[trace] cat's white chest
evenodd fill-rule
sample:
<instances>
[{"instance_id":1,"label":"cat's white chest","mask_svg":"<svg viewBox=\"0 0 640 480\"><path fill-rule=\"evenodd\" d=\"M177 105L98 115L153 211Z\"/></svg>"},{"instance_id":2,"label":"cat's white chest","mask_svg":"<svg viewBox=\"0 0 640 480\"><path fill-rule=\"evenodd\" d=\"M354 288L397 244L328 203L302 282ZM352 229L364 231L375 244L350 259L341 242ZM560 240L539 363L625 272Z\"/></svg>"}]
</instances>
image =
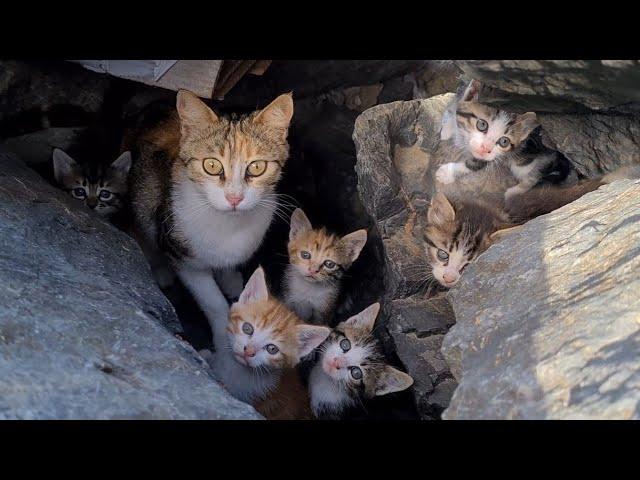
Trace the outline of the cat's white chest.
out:
<instances>
[{"instance_id":1,"label":"cat's white chest","mask_svg":"<svg viewBox=\"0 0 640 480\"><path fill-rule=\"evenodd\" d=\"M262 241L273 217L273 207L259 206L251 210L234 214L219 211L209 205L205 205L199 195L187 185L177 185L173 200L173 207L175 228L181 237L187 240L189 251L192 257L185 260L195 267L204 268L231 268L246 262L257 249Z\"/></svg>"},{"instance_id":2,"label":"cat's white chest","mask_svg":"<svg viewBox=\"0 0 640 480\"><path fill-rule=\"evenodd\" d=\"M309 381L309 387L312 411L317 415L323 411L340 411L353 403L345 389L323 372L321 365L317 364L313 368L310 374Z\"/></svg>"},{"instance_id":3,"label":"cat's white chest","mask_svg":"<svg viewBox=\"0 0 640 480\"><path fill-rule=\"evenodd\" d=\"M299 316L305 320L309 320L312 315L322 314L332 307L338 292L338 287L329 284L317 283L312 283L305 280L296 272L294 265L288 265L285 275L285 303L296 312Z\"/></svg>"}]
</instances>

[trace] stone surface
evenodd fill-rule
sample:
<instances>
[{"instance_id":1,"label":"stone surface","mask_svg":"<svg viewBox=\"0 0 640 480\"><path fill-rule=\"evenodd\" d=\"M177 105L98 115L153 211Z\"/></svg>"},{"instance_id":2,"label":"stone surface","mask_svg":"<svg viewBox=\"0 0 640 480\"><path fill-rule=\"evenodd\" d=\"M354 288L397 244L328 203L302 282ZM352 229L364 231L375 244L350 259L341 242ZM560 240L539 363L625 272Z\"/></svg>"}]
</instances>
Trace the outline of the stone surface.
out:
<instances>
[{"instance_id":1,"label":"stone surface","mask_svg":"<svg viewBox=\"0 0 640 480\"><path fill-rule=\"evenodd\" d=\"M427 267L420 232L426 218L426 209L433 189L432 174L439 158L439 135L441 116L452 96L448 94L422 100L389 103L369 109L357 118L353 136L358 158L356 168L360 198L367 212L374 220L376 233L382 240L383 279L384 283L383 311L380 317L385 325L398 356L414 379L416 384L412 387L419 414L426 419L437 418L447 404L455 383L440 352L442 337L454 320L451 308L441 296L429 297L437 289L426 279Z\"/></svg>"},{"instance_id":2,"label":"stone surface","mask_svg":"<svg viewBox=\"0 0 640 480\"><path fill-rule=\"evenodd\" d=\"M189 345L170 333L180 328L174 310L152 280L149 266L135 242L64 193L52 187L13 157L0 153L0 419L260 419L253 408L234 399L217 384L203 360Z\"/></svg>"},{"instance_id":3,"label":"stone surface","mask_svg":"<svg viewBox=\"0 0 640 480\"><path fill-rule=\"evenodd\" d=\"M604 187L550 214L535 219L484 253L467 269L459 285L450 292L457 321L446 336L443 345L443 353L460 384L443 416L447 419L498 419L515 418L540 419L640 419L640 270L640 181L623 180Z\"/></svg>"}]
</instances>

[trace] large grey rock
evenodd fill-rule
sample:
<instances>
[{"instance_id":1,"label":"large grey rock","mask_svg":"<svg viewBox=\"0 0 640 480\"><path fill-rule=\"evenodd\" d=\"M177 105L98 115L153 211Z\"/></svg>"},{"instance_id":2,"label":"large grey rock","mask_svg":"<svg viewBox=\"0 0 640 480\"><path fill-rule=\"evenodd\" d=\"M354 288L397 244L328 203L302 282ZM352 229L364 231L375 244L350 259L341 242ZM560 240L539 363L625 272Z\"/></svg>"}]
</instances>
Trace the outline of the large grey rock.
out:
<instances>
[{"instance_id":1,"label":"large grey rock","mask_svg":"<svg viewBox=\"0 0 640 480\"><path fill-rule=\"evenodd\" d=\"M640 226L640 181L623 180L604 187L548 215L539 217L491 248L467 269L459 285L450 292L457 321L444 339L443 352L459 384L443 417L447 419L500 419L515 418L538 419L640 419Z\"/></svg>"},{"instance_id":2,"label":"large grey rock","mask_svg":"<svg viewBox=\"0 0 640 480\"><path fill-rule=\"evenodd\" d=\"M384 264L384 288L383 311L380 317L384 323L399 357L415 381L413 389L418 410L423 419L436 418L447 405L455 383L440 352L442 337L454 320L451 308L439 295L432 297L436 290L426 277L427 268L421 234L433 186L433 171L440 157L439 133L442 113L453 96L449 94L428 99L379 105L366 111L357 118L353 136L357 153L356 172L358 176L358 191L363 205L375 223L376 235L382 239L382 256Z\"/></svg>"},{"instance_id":3,"label":"large grey rock","mask_svg":"<svg viewBox=\"0 0 640 480\"><path fill-rule=\"evenodd\" d=\"M260 417L250 406L234 399L216 383L205 363L191 347L171 334L180 327L173 308L153 282L149 267L135 242L63 193L47 184L15 158L0 152L0 419L255 419Z\"/></svg>"}]
</instances>

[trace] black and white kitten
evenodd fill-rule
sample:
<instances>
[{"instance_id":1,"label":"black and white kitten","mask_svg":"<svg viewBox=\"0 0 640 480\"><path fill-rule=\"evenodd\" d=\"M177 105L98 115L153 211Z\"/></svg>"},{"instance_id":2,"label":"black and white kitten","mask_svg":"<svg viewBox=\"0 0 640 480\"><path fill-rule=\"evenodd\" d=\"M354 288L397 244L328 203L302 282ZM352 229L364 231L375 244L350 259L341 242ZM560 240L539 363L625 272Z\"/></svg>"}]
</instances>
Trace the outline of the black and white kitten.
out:
<instances>
[{"instance_id":1,"label":"black and white kitten","mask_svg":"<svg viewBox=\"0 0 640 480\"><path fill-rule=\"evenodd\" d=\"M442 164L436 172L436 179L443 184L451 184L459 177L485 168L490 162L500 162L507 165L518 183L505 191L505 199L521 194L540 184L556 184L565 181L571 172L571 163L560 153L544 146L541 139L541 127L534 112L516 114L485 105L477 101L481 84L473 80L461 96L448 107L443 116L441 139L452 141L454 145L465 153L463 160Z\"/></svg>"},{"instance_id":2,"label":"black and white kitten","mask_svg":"<svg viewBox=\"0 0 640 480\"><path fill-rule=\"evenodd\" d=\"M364 400L394 392L405 390L413 384L412 377L392 367L386 363L378 342L372 334L374 324L380 308L380 303L375 303L356 315L337 325L324 343L319 348L319 359L312 369L309 378L309 389L312 412L317 418L334 419L339 418L344 411L359 404Z\"/></svg>"}]
</instances>

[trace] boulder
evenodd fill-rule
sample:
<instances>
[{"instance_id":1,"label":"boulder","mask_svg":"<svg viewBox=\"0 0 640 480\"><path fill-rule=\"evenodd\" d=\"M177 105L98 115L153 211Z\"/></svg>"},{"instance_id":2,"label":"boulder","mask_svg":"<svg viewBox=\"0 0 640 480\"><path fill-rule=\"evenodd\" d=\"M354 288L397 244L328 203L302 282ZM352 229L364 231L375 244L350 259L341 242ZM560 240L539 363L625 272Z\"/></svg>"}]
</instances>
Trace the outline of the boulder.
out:
<instances>
[{"instance_id":1,"label":"boulder","mask_svg":"<svg viewBox=\"0 0 640 480\"><path fill-rule=\"evenodd\" d=\"M640 181L623 180L603 187L548 215L538 217L490 248L466 269L461 282L449 292L457 321L444 338L442 351L459 385L443 418L451 419L640 419L640 276Z\"/></svg>"},{"instance_id":2,"label":"boulder","mask_svg":"<svg viewBox=\"0 0 640 480\"><path fill-rule=\"evenodd\" d=\"M173 308L154 283L147 261L134 241L63 192L49 185L17 159L4 153L0 153L0 348L0 419L261 419L252 407L233 398L217 384L205 362L190 346L172 335L181 328Z\"/></svg>"},{"instance_id":3,"label":"boulder","mask_svg":"<svg viewBox=\"0 0 640 480\"><path fill-rule=\"evenodd\" d=\"M384 265L383 278L384 287L383 308L379 321L384 325L398 356L416 383L412 387L419 415L425 419L437 418L446 405L456 384L440 352L440 345L444 334L454 321L453 313L447 301L441 295L429 296L438 289L426 278L427 269L421 235L433 186L432 172L441 154L439 135L442 114L453 94L446 94L423 100L390 103L371 108L357 118L353 134L357 155L356 171L358 178L358 190L362 204L374 223L374 238L381 238L381 258Z\"/></svg>"}]
</instances>

